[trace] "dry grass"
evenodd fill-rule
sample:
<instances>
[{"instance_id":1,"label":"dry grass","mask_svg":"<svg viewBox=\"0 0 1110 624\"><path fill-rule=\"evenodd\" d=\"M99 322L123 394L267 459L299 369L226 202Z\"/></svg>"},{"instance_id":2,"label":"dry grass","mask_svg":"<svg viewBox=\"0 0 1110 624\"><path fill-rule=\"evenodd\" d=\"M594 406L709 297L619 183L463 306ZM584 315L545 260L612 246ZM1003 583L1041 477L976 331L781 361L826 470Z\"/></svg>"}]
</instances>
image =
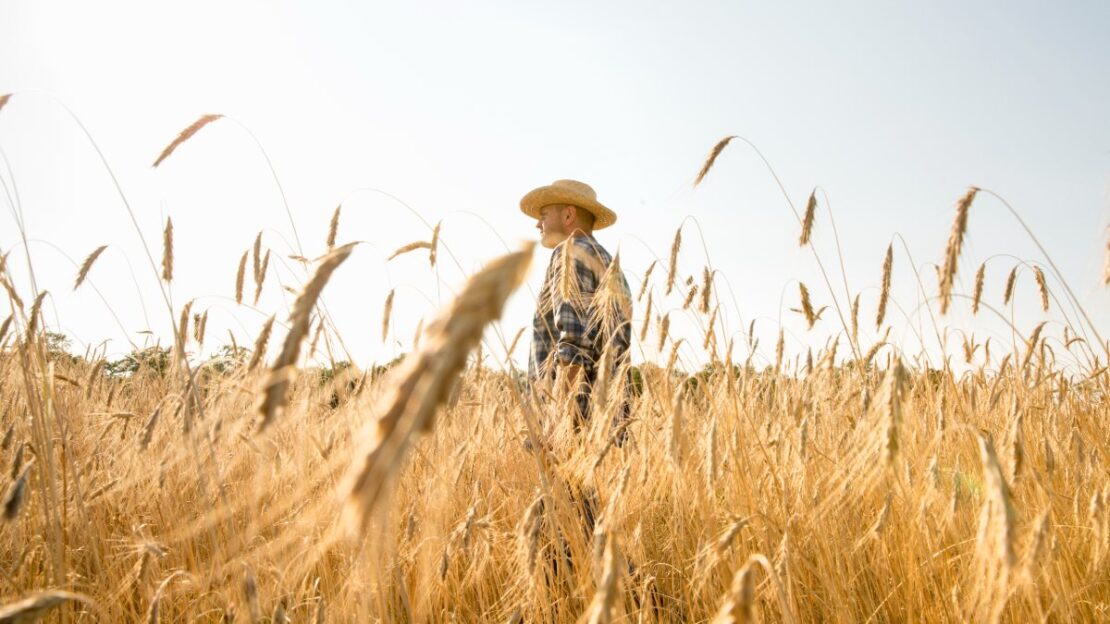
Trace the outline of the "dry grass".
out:
<instances>
[{"instance_id":1,"label":"dry grass","mask_svg":"<svg viewBox=\"0 0 1110 624\"><path fill-rule=\"evenodd\" d=\"M681 229L673 240L665 294L649 289L650 267L639 295L649 292L644 335L658 319L657 360L639 363L623 446L610 428L624 380L604 377L595 416L577 433L567 410L526 387L509 364L490 369L472 356L527 267L530 248L489 262L412 342L410 355L386 375L353 369L326 382L307 365L300 348L312 331L327 345L330 326L313 305L354 244L335 247L335 217L324 256L295 301L283 345L269 367L262 367L275 320L266 319L249 356L226 367L142 367L130 375L108 374L102 353L70 358L48 352L41 311L46 291L22 293L33 303L28 315L8 273L0 272L11 314L0 326L0 420L5 522L0 544L4 584L0 621L43 615L56 621L334 621L648 622L1093 621L1105 618L1110 598L1110 511L1108 373L1105 360L1091 357L1082 329L1050 317L1008 343L963 336L966 370L928 368L898 346L902 328L885 321L893 251L884 262L877 340L858 345L859 295L852 299L852 324L829 336L824 348L787 351L788 328L779 327L772 357L747 328L748 359L735 363L731 336L721 360L716 333L726 334L727 309L709 304L714 275L678 276ZM959 203L940 280L950 299L973 192ZM240 302L249 254L257 293L265 280L269 256L259 236L238 264L236 298ZM176 351L204 339L207 311L193 314L191 301L180 309ZM508 343L485 341L486 361L508 362L525 329ZM678 354L699 349L712 368L685 371ZM811 330L821 315L800 283L801 313ZM702 327L704 339L681 337L677 319L688 314ZM857 361L840 343L849 334L863 356ZM984 286L981 266L972 298L977 311ZM1049 295L1043 274L1034 269L1043 304ZM689 306L700 291L700 312L669 314ZM390 328L391 292L383 316L383 340ZM1016 269L1008 276L1005 303L1011 302ZM99 250L77 272L84 279ZM440 245L438 224L426 248Z\"/></svg>"}]
</instances>

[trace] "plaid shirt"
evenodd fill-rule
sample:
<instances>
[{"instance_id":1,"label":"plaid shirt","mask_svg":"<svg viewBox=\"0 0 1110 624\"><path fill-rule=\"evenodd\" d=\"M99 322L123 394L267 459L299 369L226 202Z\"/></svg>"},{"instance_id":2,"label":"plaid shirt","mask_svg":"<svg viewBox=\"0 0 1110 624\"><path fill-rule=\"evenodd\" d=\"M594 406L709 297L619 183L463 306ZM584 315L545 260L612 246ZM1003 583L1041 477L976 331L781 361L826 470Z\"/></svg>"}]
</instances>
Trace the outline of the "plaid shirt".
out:
<instances>
[{"instance_id":1,"label":"plaid shirt","mask_svg":"<svg viewBox=\"0 0 1110 624\"><path fill-rule=\"evenodd\" d=\"M614 369L627 361L631 338L631 295L627 281L618 267L609 288L617 292L598 292L612 261L610 254L592 236L581 233L556 246L553 250L539 297L533 323L533 333L529 367L529 380L554 379L556 368L555 363L581 365L585 374L585 381L590 388L596 382L598 365L605 345L610 345ZM565 297L560 284L564 262L564 247L571 243L574 275L570 296Z\"/></svg>"}]
</instances>

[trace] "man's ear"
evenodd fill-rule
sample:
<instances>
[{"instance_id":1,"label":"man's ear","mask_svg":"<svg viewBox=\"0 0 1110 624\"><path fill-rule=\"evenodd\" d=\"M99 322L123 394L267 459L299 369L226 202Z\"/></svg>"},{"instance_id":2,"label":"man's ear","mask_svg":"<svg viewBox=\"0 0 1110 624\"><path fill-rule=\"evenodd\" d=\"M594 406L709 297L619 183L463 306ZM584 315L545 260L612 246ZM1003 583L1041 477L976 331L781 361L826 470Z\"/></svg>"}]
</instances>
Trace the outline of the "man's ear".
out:
<instances>
[{"instance_id":1,"label":"man's ear","mask_svg":"<svg viewBox=\"0 0 1110 624\"><path fill-rule=\"evenodd\" d=\"M569 205L565 207L568 209L565 218L567 226L572 226L578 223L577 206Z\"/></svg>"}]
</instances>

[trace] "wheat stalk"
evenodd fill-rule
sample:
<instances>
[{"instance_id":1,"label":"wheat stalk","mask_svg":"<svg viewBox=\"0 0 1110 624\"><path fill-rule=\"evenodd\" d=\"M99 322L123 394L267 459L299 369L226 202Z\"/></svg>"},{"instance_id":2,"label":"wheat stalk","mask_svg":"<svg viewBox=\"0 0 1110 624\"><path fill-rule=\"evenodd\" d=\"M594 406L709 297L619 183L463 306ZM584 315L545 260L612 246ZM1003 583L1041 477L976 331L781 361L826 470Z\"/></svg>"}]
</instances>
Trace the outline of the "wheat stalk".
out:
<instances>
[{"instance_id":1,"label":"wheat stalk","mask_svg":"<svg viewBox=\"0 0 1110 624\"><path fill-rule=\"evenodd\" d=\"M957 203L955 216L946 247L944 263L940 270L940 283L941 315L946 314L950 301L951 292L957 270L958 259L962 249L963 241L966 232L969 209L979 189L973 185Z\"/></svg>"},{"instance_id":2,"label":"wheat stalk","mask_svg":"<svg viewBox=\"0 0 1110 624\"><path fill-rule=\"evenodd\" d=\"M647 304L645 308L644 316L639 334L639 339L641 343L646 341L646 337L648 332L652 314L653 298L653 293L649 293Z\"/></svg>"},{"instance_id":3,"label":"wheat stalk","mask_svg":"<svg viewBox=\"0 0 1110 624\"><path fill-rule=\"evenodd\" d=\"M5 495L3 503L3 517L6 522L12 522L17 518L26 498L28 475L33 463L27 464L19 473L9 487Z\"/></svg>"},{"instance_id":4,"label":"wheat stalk","mask_svg":"<svg viewBox=\"0 0 1110 624\"><path fill-rule=\"evenodd\" d=\"M680 338L673 342L671 348L666 367L666 371L673 371L678 357L679 349L684 339Z\"/></svg>"},{"instance_id":5,"label":"wheat stalk","mask_svg":"<svg viewBox=\"0 0 1110 624\"><path fill-rule=\"evenodd\" d=\"M1034 266L1034 275L1041 299L1042 310L1047 313L1049 310L1049 294L1045 276L1042 270L1039 266Z\"/></svg>"},{"instance_id":6,"label":"wheat stalk","mask_svg":"<svg viewBox=\"0 0 1110 624\"><path fill-rule=\"evenodd\" d=\"M680 251L682 242L681 235L681 226L676 231L671 247L668 272L665 294L669 295L674 287L675 281L677 274L677 265L678 255Z\"/></svg>"},{"instance_id":7,"label":"wheat stalk","mask_svg":"<svg viewBox=\"0 0 1110 624\"><path fill-rule=\"evenodd\" d=\"M381 330L381 338L383 343L387 340L390 323L393 304L395 293L395 289L391 289L384 303Z\"/></svg>"},{"instance_id":8,"label":"wheat stalk","mask_svg":"<svg viewBox=\"0 0 1110 624\"><path fill-rule=\"evenodd\" d=\"M28 326L26 332L29 341L36 333L38 329L38 320L41 314L41 308L48 291L44 290L39 292L32 304L30 312L28 316Z\"/></svg>"},{"instance_id":9,"label":"wheat stalk","mask_svg":"<svg viewBox=\"0 0 1110 624\"><path fill-rule=\"evenodd\" d=\"M23 302L16 291L13 285L9 282L7 278L0 277L0 284L6 289L9 298L16 308L23 310L24 306Z\"/></svg>"},{"instance_id":10,"label":"wheat stalk","mask_svg":"<svg viewBox=\"0 0 1110 624\"><path fill-rule=\"evenodd\" d=\"M979 309L985 281L985 262L980 265L980 266L976 273L973 296L972 309L972 314L976 315Z\"/></svg>"},{"instance_id":11,"label":"wheat stalk","mask_svg":"<svg viewBox=\"0 0 1110 624\"><path fill-rule=\"evenodd\" d=\"M235 290L235 300L238 305L242 303L243 290L245 278L245 270L249 252L249 250L244 252L239 264L236 277Z\"/></svg>"},{"instance_id":12,"label":"wheat stalk","mask_svg":"<svg viewBox=\"0 0 1110 624\"><path fill-rule=\"evenodd\" d=\"M271 315L265 322L255 342L247 368L248 373L252 371L260 364L264 357L265 353L272 330L273 324L275 320L275 316Z\"/></svg>"},{"instance_id":13,"label":"wheat stalk","mask_svg":"<svg viewBox=\"0 0 1110 624\"><path fill-rule=\"evenodd\" d=\"M1026 342L1026 350L1019 370L1024 370L1030 362L1032 357L1035 352L1042 330L1046 322L1043 321L1037 325L1031 333L1029 338Z\"/></svg>"},{"instance_id":14,"label":"wheat stalk","mask_svg":"<svg viewBox=\"0 0 1110 624\"><path fill-rule=\"evenodd\" d=\"M810 242L811 235L815 217L816 204L815 189L811 194L808 199L803 221L803 225L799 240L799 246L804 246Z\"/></svg>"},{"instance_id":15,"label":"wheat stalk","mask_svg":"<svg viewBox=\"0 0 1110 624\"><path fill-rule=\"evenodd\" d=\"M657 264L658 261L653 260L644 275L636 300L641 301L649 285L649 281L652 273Z\"/></svg>"},{"instance_id":16,"label":"wheat stalk","mask_svg":"<svg viewBox=\"0 0 1110 624\"><path fill-rule=\"evenodd\" d=\"M369 428L340 488L346 501L344 515L350 528L363 528L382 496L386 483L397 471L416 435L432 428L436 409L444 401L470 353L480 340L485 326L500 317L507 298L522 282L530 262L534 245L530 243L521 250L496 259L468 280L457 297L428 327L427 338L419 351L411 353L391 374L387 389L374 413L381 415Z\"/></svg>"},{"instance_id":17,"label":"wheat stalk","mask_svg":"<svg viewBox=\"0 0 1110 624\"><path fill-rule=\"evenodd\" d=\"M102 245L97 248L85 258L79 270L73 289L76 290L85 280L93 264L96 260L107 247L107 245Z\"/></svg>"},{"instance_id":18,"label":"wheat stalk","mask_svg":"<svg viewBox=\"0 0 1110 624\"><path fill-rule=\"evenodd\" d=\"M173 275L173 262L174 258L173 251L173 227L171 218L167 217L163 238L163 242L164 246L162 262L162 279L167 282L171 282Z\"/></svg>"},{"instance_id":19,"label":"wheat stalk","mask_svg":"<svg viewBox=\"0 0 1110 624\"><path fill-rule=\"evenodd\" d=\"M1008 304L1012 298L1015 286L1018 266L1016 264L1012 269L1007 278L1004 291L1004 305Z\"/></svg>"},{"instance_id":20,"label":"wheat stalk","mask_svg":"<svg viewBox=\"0 0 1110 624\"><path fill-rule=\"evenodd\" d=\"M419 249L432 249L432 244L427 241L416 241L411 243L404 245L393 252L387 259L387 262L401 255Z\"/></svg>"},{"instance_id":21,"label":"wheat stalk","mask_svg":"<svg viewBox=\"0 0 1110 624\"><path fill-rule=\"evenodd\" d=\"M23 466L23 456L25 447L24 443L20 443L17 448L12 460L9 472L12 480L15 481L20 473L20 471Z\"/></svg>"},{"instance_id":22,"label":"wheat stalk","mask_svg":"<svg viewBox=\"0 0 1110 624\"><path fill-rule=\"evenodd\" d=\"M4 340L8 332L13 321L14 314L9 314L1 324L0 322L0 345L4 345Z\"/></svg>"},{"instance_id":23,"label":"wheat stalk","mask_svg":"<svg viewBox=\"0 0 1110 624\"><path fill-rule=\"evenodd\" d=\"M192 124L179 133L179 134L162 152L154 162L152 167L156 167L167 158L183 143L194 135L202 128L212 122L223 117L219 114L207 114L202 116Z\"/></svg>"},{"instance_id":24,"label":"wheat stalk","mask_svg":"<svg viewBox=\"0 0 1110 624\"><path fill-rule=\"evenodd\" d=\"M801 302L801 310L807 322L808 328L811 329L817 320L817 316L814 311L808 290L803 282L799 282L799 287Z\"/></svg>"},{"instance_id":25,"label":"wheat stalk","mask_svg":"<svg viewBox=\"0 0 1110 624\"><path fill-rule=\"evenodd\" d=\"M442 220L436 223L433 230L429 252L429 262L431 267L435 267L437 260L438 249L441 225L442 224Z\"/></svg>"},{"instance_id":26,"label":"wheat stalk","mask_svg":"<svg viewBox=\"0 0 1110 624\"><path fill-rule=\"evenodd\" d=\"M573 235L561 243L559 255L560 263L558 267L558 292L559 298L573 306L577 307L580 293L577 276L574 255L577 251Z\"/></svg>"},{"instance_id":27,"label":"wheat stalk","mask_svg":"<svg viewBox=\"0 0 1110 624\"><path fill-rule=\"evenodd\" d=\"M784 330L780 327L776 344L775 359L775 371L776 373L780 372L782 364L784 352Z\"/></svg>"},{"instance_id":28,"label":"wheat stalk","mask_svg":"<svg viewBox=\"0 0 1110 624\"><path fill-rule=\"evenodd\" d=\"M257 409L262 418L258 428L263 431L274 421L284 407L286 399L286 391L295 372L295 367L300 351L301 345L309 329L310 314L321 292L334 271L348 258L356 243L349 243L333 250L322 259L315 272L296 300L290 318L290 329L283 344L282 350L271 366L269 375L263 386Z\"/></svg>"},{"instance_id":29,"label":"wheat stalk","mask_svg":"<svg viewBox=\"0 0 1110 624\"><path fill-rule=\"evenodd\" d=\"M701 290L700 310L703 315L709 312L713 275L709 268L705 266L703 273L703 280Z\"/></svg>"},{"instance_id":30,"label":"wheat stalk","mask_svg":"<svg viewBox=\"0 0 1110 624\"><path fill-rule=\"evenodd\" d=\"M68 602L79 602L87 604L93 603L89 598L81 594L58 590L38 592L21 600L0 607L0 622L14 624L33 623L43 618L47 613L55 608ZM4 99L0 99L1 105Z\"/></svg>"},{"instance_id":31,"label":"wheat stalk","mask_svg":"<svg viewBox=\"0 0 1110 624\"><path fill-rule=\"evenodd\" d=\"M756 562L749 559L735 574L729 591L711 624L744 624L755 621L754 616L754 610L756 595Z\"/></svg>"},{"instance_id":32,"label":"wheat stalk","mask_svg":"<svg viewBox=\"0 0 1110 624\"><path fill-rule=\"evenodd\" d=\"M160 404L159 406L154 409L143 429L143 435L140 441L140 451L146 450L153 438L154 431L158 423L162 407Z\"/></svg>"},{"instance_id":33,"label":"wheat stalk","mask_svg":"<svg viewBox=\"0 0 1110 624\"><path fill-rule=\"evenodd\" d=\"M714 345L712 351L714 356L716 351L716 335L714 325L715 327L719 306L715 306L712 311L711 315L707 324L707 329L704 338L703 345L703 349L710 350L710 345Z\"/></svg>"},{"instance_id":34,"label":"wheat stalk","mask_svg":"<svg viewBox=\"0 0 1110 624\"><path fill-rule=\"evenodd\" d=\"M603 572L598 584L597 589L583 618L586 624L608 624L614 621L614 609L618 594L618 584L624 564L624 560L614 537L609 535L605 541L604 555L602 565Z\"/></svg>"},{"instance_id":35,"label":"wheat stalk","mask_svg":"<svg viewBox=\"0 0 1110 624\"><path fill-rule=\"evenodd\" d=\"M693 284L695 285L690 286L690 290L686 294L686 298L683 302L683 310L689 310L690 303L694 303L694 299L697 294L697 284Z\"/></svg>"},{"instance_id":36,"label":"wheat stalk","mask_svg":"<svg viewBox=\"0 0 1110 624\"><path fill-rule=\"evenodd\" d=\"M882 271L881 288L876 320L876 330L880 329L884 320L890 291L892 267L892 244L889 244L886 252L883 264Z\"/></svg>"},{"instance_id":37,"label":"wheat stalk","mask_svg":"<svg viewBox=\"0 0 1110 624\"><path fill-rule=\"evenodd\" d=\"M661 353L665 345L669 333L670 321L668 311L661 319L659 324L658 351Z\"/></svg>"},{"instance_id":38,"label":"wheat stalk","mask_svg":"<svg viewBox=\"0 0 1110 624\"><path fill-rule=\"evenodd\" d=\"M859 308L860 295L858 293L853 299L851 310L851 330L852 342L858 344L858 330Z\"/></svg>"},{"instance_id":39,"label":"wheat stalk","mask_svg":"<svg viewBox=\"0 0 1110 624\"><path fill-rule=\"evenodd\" d=\"M252 258L253 280L256 284L260 282L262 273L261 260L261 239L262 233L261 231L257 234L251 249L252 253Z\"/></svg>"},{"instance_id":40,"label":"wheat stalk","mask_svg":"<svg viewBox=\"0 0 1110 624\"><path fill-rule=\"evenodd\" d=\"M338 230L341 207L341 204L336 206L330 221L326 242L326 246L329 251L334 248Z\"/></svg>"},{"instance_id":41,"label":"wheat stalk","mask_svg":"<svg viewBox=\"0 0 1110 624\"><path fill-rule=\"evenodd\" d=\"M719 155L735 136L727 136L719 141L712 149L693 183L693 187L697 187L709 172Z\"/></svg>"},{"instance_id":42,"label":"wheat stalk","mask_svg":"<svg viewBox=\"0 0 1110 624\"><path fill-rule=\"evenodd\" d=\"M267 249L262 259L256 278L256 285L253 303L257 306L268 271L268 265L271 253L271 249Z\"/></svg>"},{"instance_id":43,"label":"wheat stalk","mask_svg":"<svg viewBox=\"0 0 1110 624\"><path fill-rule=\"evenodd\" d=\"M883 458L888 465L893 463L900 447L899 436L903 414L903 397L905 386L905 373L899 357L893 357L887 372L882 395L884 399L883 404L884 412Z\"/></svg>"},{"instance_id":44,"label":"wheat stalk","mask_svg":"<svg viewBox=\"0 0 1110 624\"><path fill-rule=\"evenodd\" d=\"M194 337L198 345L203 345L206 332L206 328L208 317L208 310L205 310L203 314L199 315L199 319L195 314L194 318L195 320L194 329Z\"/></svg>"}]
</instances>

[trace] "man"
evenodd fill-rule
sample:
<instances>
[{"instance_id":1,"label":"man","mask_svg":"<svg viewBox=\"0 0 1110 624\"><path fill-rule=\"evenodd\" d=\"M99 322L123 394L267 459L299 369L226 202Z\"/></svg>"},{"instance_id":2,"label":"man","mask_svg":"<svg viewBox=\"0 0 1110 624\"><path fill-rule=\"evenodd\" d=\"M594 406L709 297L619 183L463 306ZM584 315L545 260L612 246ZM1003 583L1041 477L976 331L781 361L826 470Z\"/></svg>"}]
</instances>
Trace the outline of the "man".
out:
<instances>
[{"instance_id":1,"label":"man","mask_svg":"<svg viewBox=\"0 0 1110 624\"><path fill-rule=\"evenodd\" d=\"M595 191L585 183L573 180L557 180L552 184L534 189L521 199L520 207L525 214L536 219L543 246L553 250L537 303L529 364L529 379L534 390L546 391L558 400L574 395L576 431L590 417L591 394L601 379L615 389L616 374L623 372L623 395L613 419L614 426L627 419L629 379L628 354L631 338L631 296L626 279L609 253L593 236L593 232L613 225L617 214L597 201Z\"/></svg>"}]
</instances>

